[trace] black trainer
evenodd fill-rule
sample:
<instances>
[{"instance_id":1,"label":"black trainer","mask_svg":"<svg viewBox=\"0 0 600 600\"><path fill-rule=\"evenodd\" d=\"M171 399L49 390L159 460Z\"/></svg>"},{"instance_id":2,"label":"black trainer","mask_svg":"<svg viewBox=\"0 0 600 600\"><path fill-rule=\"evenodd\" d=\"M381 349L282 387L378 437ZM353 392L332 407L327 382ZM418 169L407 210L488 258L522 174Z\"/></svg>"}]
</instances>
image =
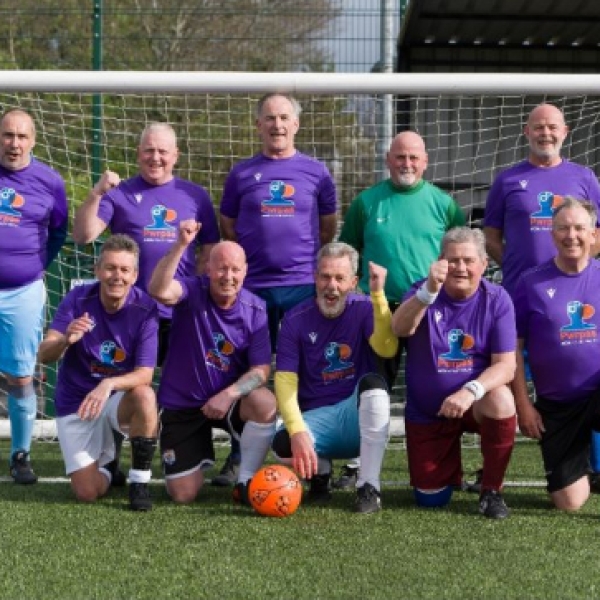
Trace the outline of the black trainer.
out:
<instances>
[{"instance_id":1,"label":"black trainer","mask_svg":"<svg viewBox=\"0 0 600 600\"><path fill-rule=\"evenodd\" d=\"M235 486L239 472L240 462L239 458L234 458L229 454L223 466L218 475L211 479L211 484L215 486L224 487Z\"/></svg>"},{"instance_id":2,"label":"black trainer","mask_svg":"<svg viewBox=\"0 0 600 600\"><path fill-rule=\"evenodd\" d=\"M336 489L345 489L354 488L358 479L359 469L358 467L353 467L349 465L346 465L341 468L340 474L337 480L332 483L332 487Z\"/></svg>"},{"instance_id":3,"label":"black trainer","mask_svg":"<svg viewBox=\"0 0 600 600\"><path fill-rule=\"evenodd\" d=\"M510 512L504 501L500 492L495 490L486 490L481 493L479 508L480 513L489 518L496 519L503 519L509 516Z\"/></svg>"},{"instance_id":4,"label":"black trainer","mask_svg":"<svg viewBox=\"0 0 600 600\"><path fill-rule=\"evenodd\" d=\"M251 506L248 495L248 488L250 481L249 479L247 482L239 482L235 484L232 495L233 501L234 503L246 506Z\"/></svg>"},{"instance_id":5,"label":"black trainer","mask_svg":"<svg viewBox=\"0 0 600 600\"><path fill-rule=\"evenodd\" d=\"M309 482L309 490L307 494L307 500L314 503L322 503L330 501L332 497L330 482L331 478L330 472L325 474L319 474L313 475Z\"/></svg>"},{"instance_id":6,"label":"black trainer","mask_svg":"<svg viewBox=\"0 0 600 600\"><path fill-rule=\"evenodd\" d=\"M591 473L589 476L590 489L591 493L596 494L600 494L600 473Z\"/></svg>"},{"instance_id":7,"label":"black trainer","mask_svg":"<svg viewBox=\"0 0 600 600\"><path fill-rule=\"evenodd\" d=\"M366 483L357 489L357 495L355 509L357 513L366 514L371 514L381 510L381 505L380 494L375 487L368 483Z\"/></svg>"},{"instance_id":8,"label":"black trainer","mask_svg":"<svg viewBox=\"0 0 600 600\"><path fill-rule=\"evenodd\" d=\"M136 511L150 511L152 507L152 503L148 483L130 483L129 489L130 509Z\"/></svg>"},{"instance_id":9,"label":"black trainer","mask_svg":"<svg viewBox=\"0 0 600 600\"><path fill-rule=\"evenodd\" d=\"M23 450L17 450L12 457L10 467L10 474L15 483L24 485L37 483L38 478L32 469L28 452Z\"/></svg>"}]
</instances>

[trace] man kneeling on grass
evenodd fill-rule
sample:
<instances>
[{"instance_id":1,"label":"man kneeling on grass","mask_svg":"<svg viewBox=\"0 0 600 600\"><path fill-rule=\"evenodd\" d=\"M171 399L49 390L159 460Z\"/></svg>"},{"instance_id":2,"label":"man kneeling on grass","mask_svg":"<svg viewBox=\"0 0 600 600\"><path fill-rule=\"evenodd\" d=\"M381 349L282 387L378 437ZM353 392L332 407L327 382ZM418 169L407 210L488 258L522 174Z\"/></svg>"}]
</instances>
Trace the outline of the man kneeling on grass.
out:
<instances>
[{"instance_id":1,"label":"man kneeling on grass","mask_svg":"<svg viewBox=\"0 0 600 600\"><path fill-rule=\"evenodd\" d=\"M325 244L318 253L315 277L316 297L307 300L285 313L278 340L275 385L277 401L284 424L275 435L272 446L274 452L282 462L292 465L301 477L311 480L307 500L321 502L330 500L331 459L361 457L361 468L356 487L355 511L364 515L380 511L380 472L389 432L390 400L386 382L376 372L376 355L389 358L396 354L398 341L391 329L391 314L384 292L387 269L373 263L369 264L370 296L354 293L357 284L358 254L351 246L340 242Z\"/></svg>"},{"instance_id":2,"label":"man kneeling on grass","mask_svg":"<svg viewBox=\"0 0 600 600\"><path fill-rule=\"evenodd\" d=\"M416 283L393 315L392 328L398 336L407 337L406 383L407 393L405 420L410 477L417 504L424 507L442 507L450 502L453 489L462 482L461 437L464 432L480 433L483 458L482 488L479 508L484 517L503 519L510 514L501 495L504 475L510 459L516 431L515 403L508 385L513 378L516 367L516 331L513 304L504 289L483 279L487 261L482 231L459 227L448 231L443 238L441 257L431 264L427 279Z\"/></svg>"},{"instance_id":3,"label":"man kneeling on grass","mask_svg":"<svg viewBox=\"0 0 600 600\"><path fill-rule=\"evenodd\" d=\"M48 364L63 358L59 368L55 399L59 442L72 488L78 500L91 503L106 493L111 485L124 485L126 479L116 463L113 430L117 430L130 437L132 450L129 496L131 510L146 511L152 507L148 486L151 475L151 464L156 446L157 414L156 400L151 385L157 352L158 312L156 303L144 292L134 287L138 272L139 247L127 235L114 235L104 243L94 272L99 282L76 287L61 301L53 321L38 351L38 361Z\"/></svg>"}]
</instances>

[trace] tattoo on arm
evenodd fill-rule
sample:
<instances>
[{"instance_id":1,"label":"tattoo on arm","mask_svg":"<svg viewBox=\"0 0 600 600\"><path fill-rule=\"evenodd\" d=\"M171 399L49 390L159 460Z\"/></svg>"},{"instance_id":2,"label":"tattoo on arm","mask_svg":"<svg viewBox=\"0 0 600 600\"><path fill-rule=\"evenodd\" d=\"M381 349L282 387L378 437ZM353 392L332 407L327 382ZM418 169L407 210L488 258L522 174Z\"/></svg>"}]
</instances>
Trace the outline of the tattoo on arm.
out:
<instances>
[{"instance_id":1,"label":"tattoo on arm","mask_svg":"<svg viewBox=\"0 0 600 600\"><path fill-rule=\"evenodd\" d=\"M264 381L262 380L264 379L258 372L254 371L254 372L247 373L240 378L236 383L236 388L241 397L245 396L254 390L258 388L263 385Z\"/></svg>"}]
</instances>

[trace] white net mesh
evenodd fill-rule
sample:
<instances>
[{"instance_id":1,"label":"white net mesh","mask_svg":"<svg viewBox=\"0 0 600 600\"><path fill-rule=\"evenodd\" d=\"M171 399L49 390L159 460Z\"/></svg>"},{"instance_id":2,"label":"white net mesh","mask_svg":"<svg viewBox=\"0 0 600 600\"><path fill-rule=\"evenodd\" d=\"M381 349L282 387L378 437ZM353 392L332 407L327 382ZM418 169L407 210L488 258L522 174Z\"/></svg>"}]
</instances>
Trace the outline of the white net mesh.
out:
<instances>
[{"instance_id":1,"label":"white net mesh","mask_svg":"<svg viewBox=\"0 0 600 600\"><path fill-rule=\"evenodd\" d=\"M71 215L87 194L97 173L109 167L125 178L137 173L135 154L140 132L151 121L168 121L177 131L181 155L177 174L206 186L217 207L225 176L235 162L259 151L254 112L258 94L103 94L101 113L93 106L99 96L76 93L31 93L0 94L0 105L3 109L20 106L32 112L37 125L36 156L58 170L67 182ZM551 101L563 110L571 132L564 146L564 156L598 171L599 154L596 146L600 97L593 96L491 96L473 95L395 97L393 102L394 130L414 129L424 136L429 155L429 166L425 176L454 196L472 220L480 220L488 188L498 171L526 157L526 140L522 134L523 126L531 109L541 101ZM383 154L392 132L382 132L382 97L365 94L335 95L297 95L303 109L297 143L299 149L326 162L334 176L338 186L342 217L349 204L358 193L384 177ZM79 247L69 243L48 275L49 317L74 279L90 277L94 256L94 246ZM41 375L46 383L40 386L40 411L52 414L54 371L50 366ZM402 398L401 376L395 397ZM94 122L101 123L101 130L94 130Z\"/></svg>"}]
</instances>

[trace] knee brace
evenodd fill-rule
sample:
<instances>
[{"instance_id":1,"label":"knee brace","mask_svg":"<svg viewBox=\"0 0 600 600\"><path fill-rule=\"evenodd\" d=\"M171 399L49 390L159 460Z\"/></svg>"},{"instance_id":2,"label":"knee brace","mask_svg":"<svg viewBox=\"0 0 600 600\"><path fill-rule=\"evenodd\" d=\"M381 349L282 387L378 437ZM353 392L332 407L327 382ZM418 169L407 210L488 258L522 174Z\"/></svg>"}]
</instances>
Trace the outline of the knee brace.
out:
<instances>
[{"instance_id":1,"label":"knee brace","mask_svg":"<svg viewBox=\"0 0 600 600\"><path fill-rule=\"evenodd\" d=\"M358 395L362 394L363 392L375 389L379 389L383 390L387 392L388 388L386 383L383 377L378 374L374 373L368 373L361 378L358 385Z\"/></svg>"},{"instance_id":2,"label":"knee brace","mask_svg":"<svg viewBox=\"0 0 600 600\"><path fill-rule=\"evenodd\" d=\"M283 429L277 432L274 437L272 443L272 450L276 456L283 459L292 457L291 442L289 434L287 430Z\"/></svg>"}]
</instances>

